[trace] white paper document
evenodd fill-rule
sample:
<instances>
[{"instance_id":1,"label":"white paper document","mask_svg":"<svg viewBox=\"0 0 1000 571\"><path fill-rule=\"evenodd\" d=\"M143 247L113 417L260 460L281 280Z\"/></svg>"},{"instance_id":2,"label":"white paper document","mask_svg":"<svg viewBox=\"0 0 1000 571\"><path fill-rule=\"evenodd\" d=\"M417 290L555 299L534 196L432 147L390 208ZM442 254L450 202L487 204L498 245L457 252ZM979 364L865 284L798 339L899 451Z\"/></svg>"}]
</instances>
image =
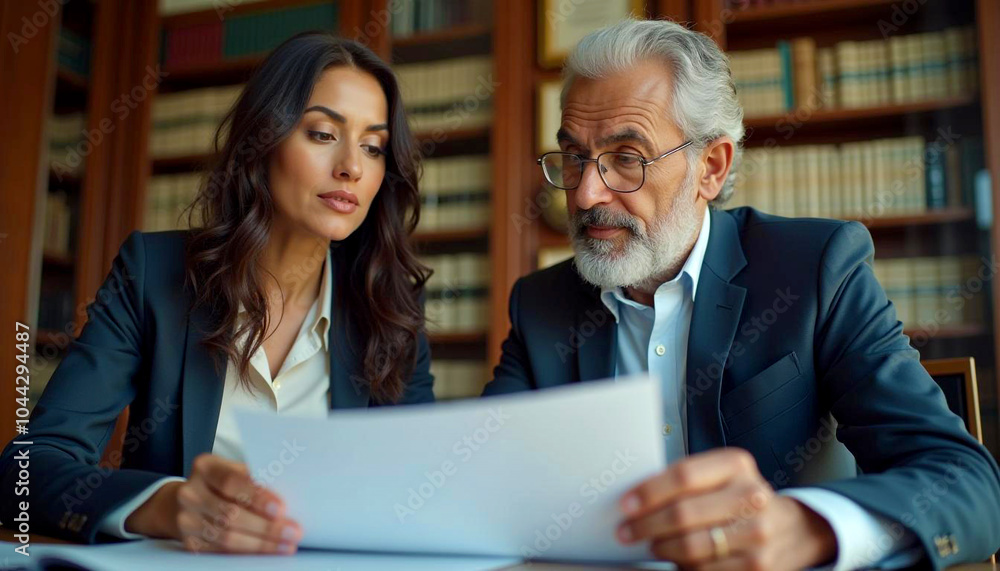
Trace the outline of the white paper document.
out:
<instances>
[{"instance_id":1,"label":"white paper document","mask_svg":"<svg viewBox=\"0 0 1000 571\"><path fill-rule=\"evenodd\" d=\"M651 558L647 545L621 546L614 533L622 518L618 503L623 492L665 468L659 384L646 375L608 381L586 382L534 392L438 404L334 411L328 419L297 418L251 412L238 413L237 419L248 467L257 480L283 496L290 515L303 526L305 547L386 552L482 555L575 561L637 561Z\"/></svg>"},{"instance_id":2,"label":"white paper document","mask_svg":"<svg viewBox=\"0 0 1000 571\"><path fill-rule=\"evenodd\" d=\"M161 540L142 540L122 543L99 545L32 545L30 549L31 557L16 560L8 554L5 564L28 569L41 569L70 564L89 571L175 570L194 571L217 571L223 568L246 571L345 571L493 571L514 565L519 561L511 558L416 556L307 550L300 551L293 556L267 555L242 555L207 553L193 553L184 550L178 542Z\"/></svg>"}]
</instances>

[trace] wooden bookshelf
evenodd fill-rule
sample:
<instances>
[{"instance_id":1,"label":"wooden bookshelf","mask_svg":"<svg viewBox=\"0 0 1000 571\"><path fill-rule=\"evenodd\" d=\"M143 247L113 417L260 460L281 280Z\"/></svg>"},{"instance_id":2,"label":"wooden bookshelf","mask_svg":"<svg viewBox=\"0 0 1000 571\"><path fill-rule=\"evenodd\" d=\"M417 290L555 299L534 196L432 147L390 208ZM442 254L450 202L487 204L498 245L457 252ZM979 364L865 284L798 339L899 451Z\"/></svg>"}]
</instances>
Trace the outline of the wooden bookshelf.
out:
<instances>
[{"instance_id":1,"label":"wooden bookshelf","mask_svg":"<svg viewBox=\"0 0 1000 571\"><path fill-rule=\"evenodd\" d=\"M730 9L731 19L730 26L735 27L740 24L749 22L770 23L786 19L793 19L825 17L843 13L849 13L860 18L870 18L874 9L876 15L883 9L898 2L898 0L812 0L812 1L756 6L740 9Z\"/></svg>"},{"instance_id":2,"label":"wooden bookshelf","mask_svg":"<svg viewBox=\"0 0 1000 571\"><path fill-rule=\"evenodd\" d=\"M428 340L431 345L458 345L467 344L481 345L486 342L487 334L484 330L483 332L457 333L433 333L428 336Z\"/></svg>"},{"instance_id":3,"label":"wooden bookshelf","mask_svg":"<svg viewBox=\"0 0 1000 571\"><path fill-rule=\"evenodd\" d=\"M80 93L85 96L88 89L88 81L86 77L76 72L62 67L58 67L56 76L57 78L57 90L74 91Z\"/></svg>"},{"instance_id":4,"label":"wooden bookshelf","mask_svg":"<svg viewBox=\"0 0 1000 571\"><path fill-rule=\"evenodd\" d=\"M484 240L488 238L488 228L476 229L452 230L428 232L417 232L412 235L413 242L424 245L430 244L449 243L472 242Z\"/></svg>"},{"instance_id":5,"label":"wooden bookshelf","mask_svg":"<svg viewBox=\"0 0 1000 571\"><path fill-rule=\"evenodd\" d=\"M169 174L196 171L204 169L213 161L214 154L197 154L195 155L184 155L158 158L152 159L152 174Z\"/></svg>"},{"instance_id":6,"label":"wooden bookshelf","mask_svg":"<svg viewBox=\"0 0 1000 571\"><path fill-rule=\"evenodd\" d=\"M752 117L745 119L744 124L747 130L748 144L770 137L776 137L783 141L787 141L801 131L815 131L823 129L830 131L841 132L856 128L865 128L856 132L859 138L868 138L868 131L874 126L890 127L899 132L905 123L924 116L961 111L974 114L978 109L976 97L956 97L944 99L874 107L807 110L791 110L781 115ZM792 133L791 137L785 137L788 132Z\"/></svg>"},{"instance_id":7,"label":"wooden bookshelf","mask_svg":"<svg viewBox=\"0 0 1000 571\"><path fill-rule=\"evenodd\" d=\"M947 208L931 210L924 213L898 216L889 216L874 218L844 218L848 220L855 220L862 223L871 230L890 229L960 223L971 223L975 218L975 212L970 208Z\"/></svg>"},{"instance_id":8,"label":"wooden bookshelf","mask_svg":"<svg viewBox=\"0 0 1000 571\"><path fill-rule=\"evenodd\" d=\"M417 33L407 36L391 38L393 49L401 51L430 45L447 44L466 41L472 39L488 39L492 30L487 26L473 24L453 27L445 29Z\"/></svg>"},{"instance_id":9,"label":"wooden bookshelf","mask_svg":"<svg viewBox=\"0 0 1000 571\"><path fill-rule=\"evenodd\" d=\"M936 330L932 329L924 329L919 327L904 329L904 334L913 339L925 336L932 340L965 339L988 336L992 334L990 330L986 325L972 324L955 324L953 325L941 325Z\"/></svg>"},{"instance_id":10,"label":"wooden bookshelf","mask_svg":"<svg viewBox=\"0 0 1000 571\"><path fill-rule=\"evenodd\" d=\"M248 80L254 69L263 62L264 55L251 55L203 64L174 67L167 66L163 69L167 73L161 86L161 91L167 92L206 87L242 83Z\"/></svg>"},{"instance_id":11,"label":"wooden bookshelf","mask_svg":"<svg viewBox=\"0 0 1000 571\"><path fill-rule=\"evenodd\" d=\"M70 254L66 254L51 252L43 252L43 265L57 270L66 271L72 270L75 263L73 256Z\"/></svg>"},{"instance_id":12,"label":"wooden bookshelf","mask_svg":"<svg viewBox=\"0 0 1000 571\"><path fill-rule=\"evenodd\" d=\"M179 27L217 22L222 18L254 14L318 4L329 4L332 0L262 0L253 2L233 2L217 3L218 7L195 11L168 15L161 18L161 24L164 28ZM338 0L346 4L346 0Z\"/></svg>"}]
</instances>

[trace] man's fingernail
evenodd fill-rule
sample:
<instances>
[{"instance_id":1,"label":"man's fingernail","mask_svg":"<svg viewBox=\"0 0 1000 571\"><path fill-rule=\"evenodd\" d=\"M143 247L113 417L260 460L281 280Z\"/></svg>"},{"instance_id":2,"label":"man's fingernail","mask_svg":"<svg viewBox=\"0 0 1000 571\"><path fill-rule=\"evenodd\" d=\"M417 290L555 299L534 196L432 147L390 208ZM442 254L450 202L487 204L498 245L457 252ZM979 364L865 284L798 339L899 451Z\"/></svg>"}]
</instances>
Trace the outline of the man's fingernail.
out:
<instances>
[{"instance_id":1,"label":"man's fingernail","mask_svg":"<svg viewBox=\"0 0 1000 571\"><path fill-rule=\"evenodd\" d=\"M282 532L282 539L291 540L295 538L297 534L297 530L292 526L286 526Z\"/></svg>"},{"instance_id":2,"label":"man's fingernail","mask_svg":"<svg viewBox=\"0 0 1000 571\"><path fill-rule=\"evenodd\" d=\"M633 535L631 530L628 526L624 526L618 529L618 533L619 539L623 542L628 543L632 541Z\"/></svg>"},{"instance_id":3,"label":"man's fingernail","mask_svg":"<svg viewBox=\"0 0 1000 571\"><path fill-rule=\"evenodd\" d=\"M266 507L266 512L269 516L274 517L278 514L279 508L278 504L275 502L269 502Z\"/></svg>"},{"instance_id":4,"label":"man's fingernail","mask_svg":"<svg viewBox=\"0 0 1000 571\"><path fill-rule=\"evenodd\" d=\"M640 506L640 502L637 496L631 494L627 494L622 500L621 505L623 510L626 514L630 514L635 512L639 510Z\"/></svg>"}]
</instances>

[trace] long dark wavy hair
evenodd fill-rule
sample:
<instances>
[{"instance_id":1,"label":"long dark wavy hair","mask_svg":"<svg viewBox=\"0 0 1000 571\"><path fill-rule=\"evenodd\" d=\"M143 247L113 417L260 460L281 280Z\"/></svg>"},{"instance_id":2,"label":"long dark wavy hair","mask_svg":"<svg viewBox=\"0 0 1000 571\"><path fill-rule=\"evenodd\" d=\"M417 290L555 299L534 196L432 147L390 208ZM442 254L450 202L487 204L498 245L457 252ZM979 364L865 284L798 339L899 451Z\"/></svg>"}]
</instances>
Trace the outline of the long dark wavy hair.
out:
<instances>
[{"instance_id":1,"label":"long dark wavy hair","mask_svg":"<svg viewBox=\"0 0 1000 571\"><path fill-rule=\"evenodd\" d=\"M241 383L250 389L250 358L262 345L269 327L268 306L261 258L269 236L275 206L268 184L268 164L274 150L297 126L314 87L324 70L345 65L369 73L379 82L387 99L390 134L385 177L363 223L350 237L332 245L337 310L346 318L348 330L354 332L361 347L352 347L350 352L362 355L363 373L375 401L394 402L400 398L416 361L417 341L425 326L419 294L431 271L417 261L409 238L419 219L418 179L421 166L418 146L408 126L397 80L389 66L363 45L322 32L305 32L292 37L271 52L251 78L215 133L214 145L217 158L187 215L193 230L186 246L186 285L194 294L193 308L204 305L210 313L212 326L202 343L215 354L235 363ZM237 318L241 303L247 313L242 324Z\"/></svg>"}]
</instances>

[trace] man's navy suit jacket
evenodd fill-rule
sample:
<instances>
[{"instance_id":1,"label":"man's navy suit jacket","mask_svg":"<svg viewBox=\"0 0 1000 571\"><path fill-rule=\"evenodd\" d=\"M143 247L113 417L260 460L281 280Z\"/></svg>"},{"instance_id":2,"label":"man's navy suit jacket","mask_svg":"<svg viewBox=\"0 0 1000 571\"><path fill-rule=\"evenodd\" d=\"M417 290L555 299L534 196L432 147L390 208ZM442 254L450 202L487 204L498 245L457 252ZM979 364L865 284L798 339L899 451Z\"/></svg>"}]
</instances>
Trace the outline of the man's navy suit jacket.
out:
<instances>
[{"instance_id":1,"label":"man's navy suit jacket","mask_svg":"<svg viewBox=\"0 0 1000 571\"><path fill-rule=\"evenodd\" d=\"M844 495L866 509L901 523L919 538L934 567L985 559L1000 546L1000 473L993 457L967 433L963 421L948 409L942 392L920 363L869 264L875 250L868 232L859 222L771 217L748 207L726 211L710 209L711 232L694 302L687 353L687 438L689 454L724 446L741 447L752 453L763 476L778 488L797 485L824 428L820 420L831 414L838 424L835 437L856 457L858 476L813 484ZM616 323L600 299L599 289L585 283L569 261L518 279L510 296L511 331L504 343L501 361L483 395L495 395L614 377L616 360ZM956 547L954 555L938 549L943 537Z\"/></svg>"},{"instance_id":2,"label":"man's navy suit jacket","mask_svg":"<svg viewBox=\"0 0 1000 571\"><path fill-rule=\"evenodd\" d=\"M206 309L189 312L192 297L184 286L184 248L187 231L148 233L133 232L124 242L108 276L88 310L89 321L71 345L32 412L28 425L30 446L8 445L0 457L1 498L0 521L13 522L21 500L30 501L31 531L79 542L93 542L99 538L98 527L103 517L164 475L189 476L194 457L212 451L224 386L225 369L201 343L210 321ZM330 338L330 409L359 408L374 405L362 369L359 332L347 322L332 285ZM428 343L424 335L419 336L417 362L400 404L434 401ZM129 425L122 448L121 470L110 470L97 465L114 429L117 417L129 405ZM30 497L16 497L13 493L19 472L16 454L27 448L30 465ZM334 285L340 260L332 243Z\"/></svg>"}]
</instances>

